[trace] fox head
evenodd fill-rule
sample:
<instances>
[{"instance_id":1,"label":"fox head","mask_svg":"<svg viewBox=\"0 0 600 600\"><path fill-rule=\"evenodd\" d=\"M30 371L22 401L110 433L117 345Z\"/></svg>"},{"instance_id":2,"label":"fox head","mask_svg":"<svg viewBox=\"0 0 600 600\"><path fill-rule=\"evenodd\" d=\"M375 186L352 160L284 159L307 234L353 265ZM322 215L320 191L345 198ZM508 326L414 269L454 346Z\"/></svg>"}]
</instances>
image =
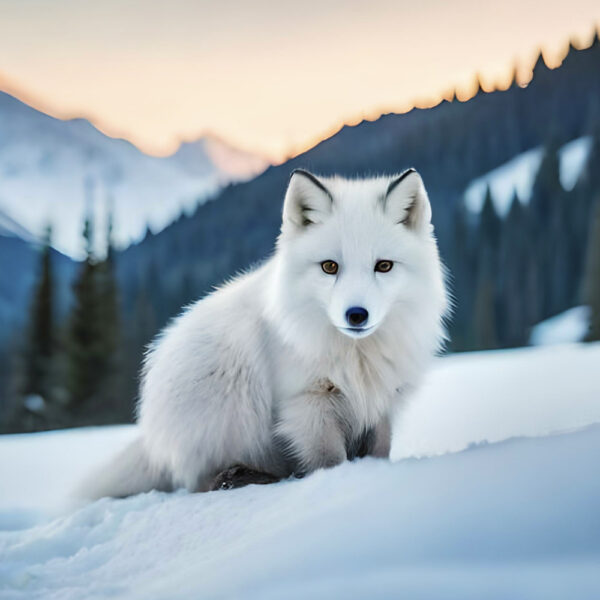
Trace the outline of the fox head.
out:
<instances>
[{"instance_id":1,"label":"fox head","mask_svg":"<svg viewBox=\"0 0 600 600\"><path fill-rule=\"evenodd\" d=\"M281 235L278 242L279 266L278 280L286 280L287 304L293 303L297 314L301 313L307 328L331 326L344 336L357 339L372 335L399 311L409 311L422 302L427 302L434 286L441 297L441 270L431 223L431 208L422 179L415 170L410 169L396 176L351 180L336 177L330 178L318 177L304 170L295 170L291 177L284 201Z\"/></svg>"}]
</instances>

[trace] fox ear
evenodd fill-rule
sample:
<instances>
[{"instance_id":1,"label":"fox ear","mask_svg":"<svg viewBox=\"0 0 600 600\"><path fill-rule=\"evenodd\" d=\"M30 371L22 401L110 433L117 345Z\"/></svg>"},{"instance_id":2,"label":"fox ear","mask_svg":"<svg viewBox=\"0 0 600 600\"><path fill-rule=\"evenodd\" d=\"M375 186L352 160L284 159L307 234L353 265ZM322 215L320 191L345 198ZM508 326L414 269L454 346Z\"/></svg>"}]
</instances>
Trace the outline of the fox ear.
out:
<instances>
[{"instance_id":1,"label":"fox ear","mask_svg":"<svg viewBox=\"0 0 600 600\"><path fill-rule=\"evenodd\" d=\"M423 231L429 226L431 219L431 207L421 176L413 169L409 169L390 181L383 202L384 212L390 216L396 223L402 224L411 229Z\"/></svg>"},{"instance_id":2,"label":"fox ear","mask_svg":"<svg viewBox=\"0 0 600 600\"><path fill-rule=\"evenodd\" d=\"M285 198L283 210L283 222L290 222L298 227L303 228L318 223L322 223L331 212L333 201L332 195L322 182L315 176L307 171L300 169L296 169L292 173Z\"/></svg>"}]
</instances>

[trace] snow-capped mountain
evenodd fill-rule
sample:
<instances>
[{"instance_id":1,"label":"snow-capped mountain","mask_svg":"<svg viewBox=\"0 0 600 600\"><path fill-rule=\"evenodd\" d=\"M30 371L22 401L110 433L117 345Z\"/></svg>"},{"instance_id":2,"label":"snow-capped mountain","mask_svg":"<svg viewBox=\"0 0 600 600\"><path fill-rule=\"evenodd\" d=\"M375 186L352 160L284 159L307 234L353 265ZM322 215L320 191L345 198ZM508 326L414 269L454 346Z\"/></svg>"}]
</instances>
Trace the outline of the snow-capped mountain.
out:
<instances>
[{"instance_id":1,"label":"snow-capped mountain","mask_svg":"<svg viewBox=\"0 0 600 600\"><path fill-rule=\"evenodd\" d=\"M191 142L182 142L179 148L170 158L172 162L183 168L191 175L199 176L211 173L216 169L221 173L224 182L248 179L263 171L267 165L266 160L262 157L237 148L217 136L210 134Z\"/></svg>"},{"instance_id":2,"label":"snow-capped mountain","mask_svg":"<svg viewBox=\"0 0 600 600\"><path fill-rule=\"evenodd\" d=\"M199 203L214 195L224 184L249 178L261 172L266 166L264 159L235 149L213 136L185 144L172 156L164 158L148 156L127 141L106 136L85 119L59 120L36 110L8 94L0 92L0 209L17 224L36 236L40 235L48 224L53 228L53 246L74 257L81 257L83 245L81 237L82 223L87 210L94 210L96 225L96 246L100 251L104 246L107 212L112 210L114 223L114 238L117 246L124 246L143 237L147 227L154 231L160 230L185 211L190 211Z\"/></svg>"},{"instance_id":3,"label":"snow-capped mountain","mask_svg":"<svg viewBox=\"0 0 600 600\"><path fill-rule=\"evenodd\" d=\"M5 237L16 237L30 243L34 243L38 240L33 234L1 210L0 211L0 236Z\"/></svg>"}]
</instances>

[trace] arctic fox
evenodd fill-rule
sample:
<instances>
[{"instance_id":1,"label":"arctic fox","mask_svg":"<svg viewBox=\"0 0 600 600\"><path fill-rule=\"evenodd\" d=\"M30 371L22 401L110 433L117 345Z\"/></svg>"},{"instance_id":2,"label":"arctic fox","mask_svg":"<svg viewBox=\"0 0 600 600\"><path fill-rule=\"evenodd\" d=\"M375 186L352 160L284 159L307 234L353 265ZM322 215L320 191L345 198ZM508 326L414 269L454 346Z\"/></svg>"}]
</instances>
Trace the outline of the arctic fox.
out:
<instances>
[{"instance_id":1,"label":"arctic fox","mask_svg":"<svg viewBox=\"0 0 600 600\"><path fill-rule=\"evenodd\" d=\"M390 452L392 415L419 382L431 357L439 348L444 336L443 321L447 302L442 268L431 223L431 208L421 177L412 168L397 176L354 180L318 177L304 170L293 171L284 200L281 230L273 256L257 268L242 275L186 309L162 333L148 350L143 369L138 410L139 438L85 486L86 497L125 496L153 489L203 491L272 481L306 473L364 455L387 457Z\"/></svg>"}]
</instances>

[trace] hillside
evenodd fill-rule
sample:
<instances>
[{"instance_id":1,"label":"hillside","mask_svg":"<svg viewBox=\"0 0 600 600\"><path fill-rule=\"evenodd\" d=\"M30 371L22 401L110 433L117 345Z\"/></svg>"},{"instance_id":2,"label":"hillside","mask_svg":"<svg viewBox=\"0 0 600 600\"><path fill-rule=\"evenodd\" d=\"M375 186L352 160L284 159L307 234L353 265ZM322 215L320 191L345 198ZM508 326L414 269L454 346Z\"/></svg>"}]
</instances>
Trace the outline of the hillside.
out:
<instances>
[{"instance_id":1,"label":"hillside","mask_svg":"<svg viewBox=\"0 0 600 600\"><path fill-rule=\"evenodd\" d=\"M436 230L443 258L453 274L469 262L455 245L463 196L470 183L526 152L539 150L550 142L559 146L590 134L600 118L600 44L597 37L590 48L579 50L572 48L559 68L549 69L540 56L534 68L532 81L524 88L515 82L506 90L486 93L481 90L468 102L446 101L430 109L414 109L405 114L387 114L376 120L342 128L337 134L282 165L270 168L253 180L225 188L215 200L200 207L189 217L182 218L159 234L148 237L119 255L118 265L124 292L126 312L131 310L139 296L148 296L157 323L162 324L183 304L202 294L237 271L264 258L271 252L279 226L282 199L290 173L294 168L303 167L322 174L336 173L353 176L398 172L412 165L422 173L430 194ZM474 282L463 282L459 275L453 282L455 295L469 304L475 296ZM583 247L587 234L578 223L577 237ZM572 194L590 195L573 181ZM466 335L463 322L458 329L458 338ZM153 284L159 273L161 283L159 290ZM582 167L584 175L591 168L587 164Z\"/></svg>"}]
</instances>

